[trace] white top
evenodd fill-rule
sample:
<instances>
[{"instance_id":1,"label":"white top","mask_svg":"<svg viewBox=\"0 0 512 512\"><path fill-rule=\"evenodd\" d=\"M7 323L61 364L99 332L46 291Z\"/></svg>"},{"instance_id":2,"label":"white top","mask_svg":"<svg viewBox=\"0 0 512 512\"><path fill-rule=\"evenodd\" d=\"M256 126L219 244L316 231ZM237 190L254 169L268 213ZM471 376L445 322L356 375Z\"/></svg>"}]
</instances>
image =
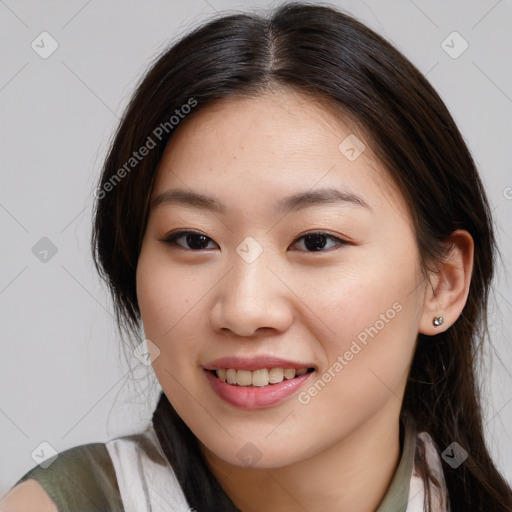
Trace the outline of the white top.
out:
<instances>
[{"instance_id":1,"label":"white top","mask_svg":"<svg viewBox=\"0 0 512 512\"><path fill-rule=\"evenodd\" d=\"M149 428L142 435L122 437L108 441L105 445L113 463L125 512L192 512L193 510L188 504L172 468L165 457L153 428Z\"/></svg>"},{"instance_id":2,"label":"white top","mask_svg":"<svg viewBox=\"0 0 512 512\"><path fill-rule=\"evenodd\" d=\"M121 437L109 441L105 444L114 466L124 508L126 512L193 512L194 509L190 507L177 480L173 470L163 452L153 427L151 425L142 435ZM417 435L417 440L424 441L427 464L441 485L440 489L432 486L431 493L433 500L433 512L449 512L449 503L447 497L447 491L440 458L428 433L422 432ZM410 482L407 508L405 512L423 512L424 487L422 479L413 466ZM397 512L395 511L385 511L382 507L382 512Z\"/></svg>"},{"instance_id":3,"label":"white top","mask_svg":"<svg viewBox=\"0 0 512 512\"><path fill-rule=\"evenodd\" d=\"M432 506L432 510L436 512L450 512L449 500L441 462L439 455L433 444L431 437L427 432L421 432L417 437L423 441L425 445L425 452L427 464L434 476L441 485L440 491L437 487L431 486ZM408 499L408 506L405 512L424 512L423 504L425 489L424 490L423 480L417 471L415 463L414 468L411 476Z\"/></svg>"}]
</instances>

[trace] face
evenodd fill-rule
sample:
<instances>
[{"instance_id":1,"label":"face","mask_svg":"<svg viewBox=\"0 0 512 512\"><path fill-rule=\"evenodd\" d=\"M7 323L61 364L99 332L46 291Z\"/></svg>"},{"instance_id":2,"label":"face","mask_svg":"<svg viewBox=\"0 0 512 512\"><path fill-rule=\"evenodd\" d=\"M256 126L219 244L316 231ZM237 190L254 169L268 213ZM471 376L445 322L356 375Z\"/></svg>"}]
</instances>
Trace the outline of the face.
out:
<instances>
[{"instance_id":1,"label":"face","mask_svg":"<svg viewBox=\"0 0 512 512\"><path fill-rule=\"evenodd\" d=\"M329 112L307 97L283 89L254 98L230 100L203 109L181 123L166 150L157 173L151 198L153 202L137 268L137 295L146 337L157 347L153 368L166 396L208 452L228 463L240 466L257 459L260 467L282 467L333 448L373 421L398 421L400 404L417 335L424 293L412 223L402 198L383 168L379 167L362 135L344 118ZM203 194L213 200L192 200L187 194ZM310 194L298 199L286 201L297 194Z\"/></svg>"}]
</instances>

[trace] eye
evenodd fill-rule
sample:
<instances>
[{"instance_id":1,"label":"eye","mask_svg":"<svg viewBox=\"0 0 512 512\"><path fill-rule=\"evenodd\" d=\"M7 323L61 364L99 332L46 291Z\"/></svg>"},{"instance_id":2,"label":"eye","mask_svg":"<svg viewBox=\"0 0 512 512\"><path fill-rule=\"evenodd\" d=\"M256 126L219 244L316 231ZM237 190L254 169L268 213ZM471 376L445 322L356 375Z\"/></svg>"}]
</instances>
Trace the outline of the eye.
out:
<instances>
[{"instance_id":1,"label":"eye","mask_svg":"<svg viewBox=\"0 0 512 512\"><path fill-rule=\"evenodd\" d=\"M192 231L181 231L170 235L161 241L168 244L180 247L186 250L198 251L207 249L208 241L214 243L213 240L204 234ZM297 238L292 245L296 245L298 241L303 241L306 252L325 252L326 244L329 240L335 243L326 249L330 249L340 245L347 245L347 242L339 238L324 232L311 232ZM182 239L185 241L181 243L177 242Z\"/></svg>"},{"instance_id":2,"label":"eye","mask_svg":"<svg viewBox=\"0 0 512 512\"><path fill-rule=\"evenodd\" d=\"M324 232L310 232L312 233L307 233L296 239L294 244L298 241L304 241L304 245L307 249L307 252L327 252L324 251L326 243L329 240L333 241L337 243L337 245L347 245L347 242L339 238ZM335 247L336 243L335 245L327 248L328 249Z\"/></svg>"},{"instance_id":3,"label":"eye","mask_svg":"<svg viewBox=\"0 0 512 512\"><path fill-rule=\"evenodd\" d=\"M198 250L206 250L207 240L213 241L208 237L204 234L192 231L181 231L170 235L161 241L163 242L186 249L197 251ZM184 238L186 244L189 244L188 248L177 241Z\"/></svg>"}]
</instances>

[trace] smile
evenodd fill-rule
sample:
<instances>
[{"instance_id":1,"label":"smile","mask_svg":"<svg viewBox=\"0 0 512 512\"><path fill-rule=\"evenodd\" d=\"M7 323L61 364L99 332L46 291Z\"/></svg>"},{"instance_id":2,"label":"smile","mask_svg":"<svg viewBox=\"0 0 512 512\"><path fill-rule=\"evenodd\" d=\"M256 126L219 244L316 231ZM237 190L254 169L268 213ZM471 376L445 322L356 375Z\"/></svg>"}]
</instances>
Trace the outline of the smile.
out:
<instances>
[{"instance_id":1,"label":"smile","mask_svg":"<svg viewBox=\"0 0 512 512\"><path fill-rule=\"evenodd\" d=\"M303 375L314 369L312 368L301 368L296 370L295 368L265 368L252 371L248 370L238 370L233 368L212 370L212 372L218 379L231 385L247 387L261 387L278 384L284 380L290 380Z\"/></svg>"},{"instance_id":2,"label":"smile","mask_svg":"<svg viewBox=\"0 0 512 512\"><path fill-rule=\"evenodd\" d=\"M275 406L291 398L316 372L316 368L313 364L304 362L296 362L269 356L260 356L251 358L227 357L212 361L203 367L204 373L211 388L223 402L240 409L253 410Z\"/></svg>"}]
</instances>

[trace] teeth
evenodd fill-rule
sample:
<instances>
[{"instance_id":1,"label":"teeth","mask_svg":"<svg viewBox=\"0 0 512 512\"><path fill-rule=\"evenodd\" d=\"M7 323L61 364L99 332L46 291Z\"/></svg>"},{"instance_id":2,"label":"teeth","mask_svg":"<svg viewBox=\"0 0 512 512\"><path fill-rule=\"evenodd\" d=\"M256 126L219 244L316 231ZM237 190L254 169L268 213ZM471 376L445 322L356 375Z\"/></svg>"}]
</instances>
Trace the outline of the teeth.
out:
<instances>
[{"instance_id":1,"label":"teeth","mask_svg":"<svg viewBox=\"0 0 512 512\"><path fill-rule=\"evenodd\" d=\"M269 379L269 383L274 384L283 381L284 377L284 370L281 368L272 368L271 370L270 368L268 375Z\"/></svg>"},{"instance_id":2,"label":"teeth","mask_svg":"<svg viewBox=\"0 0 512 512\"><path fill-rule=\"evenodd\" d=\"M237 372L236 370L236 383L241 386L247 386L251 385L253 380L253 376L251 371L238 370Z\"/></svg>"},{"instance_id":3,"label":"teeth","mask_svg":"<svg viewBox=\"0 0 512 512\"><path fill-rule=\"evenodd\" d=\"M295 369L285 369L284 372L284 378L287 379L292 379L295 377L296 371Z\"/></svg>"},{"instance_id":4,"label":"teeth","mask_svg":"<svg viewBox=\"0 0 512 512\"><path fill-rule=\"evenodd\" d=\"M234 369L227 369L226 372L226 378L228 383L231 384L236 384L237 379L236 377L237 371Z\"/></svg>"},{"instance_id":5,"label":"teeth","mask_svg":"<svg viewBox=\"0 0 512 512\"><path fill-rule=\"evenodd\" d=\"M260 387L265 386L269 384L269 380L268 371L267 369L262 369L260 370L256 370L252 372L248 372L248 373L252 373L252 385Z\"/></svg>"},{"instance_id":6,"label":"teeth","mask_svg":"<svg viewBox=\"0 0 512 512\"><path fill-rule=\"evenodd\" d=\"M282 369L284 368L272 368L268 369L261 369L253 371L230 369L220 369L216 370L216 374L219 379L229 384L247 387L251 386L256 387L261 387L282 382L284 380L289 380L303 375L308 372L308 368L303 368L296 370L292 368Z\"/></svg>"}]
</instances>

